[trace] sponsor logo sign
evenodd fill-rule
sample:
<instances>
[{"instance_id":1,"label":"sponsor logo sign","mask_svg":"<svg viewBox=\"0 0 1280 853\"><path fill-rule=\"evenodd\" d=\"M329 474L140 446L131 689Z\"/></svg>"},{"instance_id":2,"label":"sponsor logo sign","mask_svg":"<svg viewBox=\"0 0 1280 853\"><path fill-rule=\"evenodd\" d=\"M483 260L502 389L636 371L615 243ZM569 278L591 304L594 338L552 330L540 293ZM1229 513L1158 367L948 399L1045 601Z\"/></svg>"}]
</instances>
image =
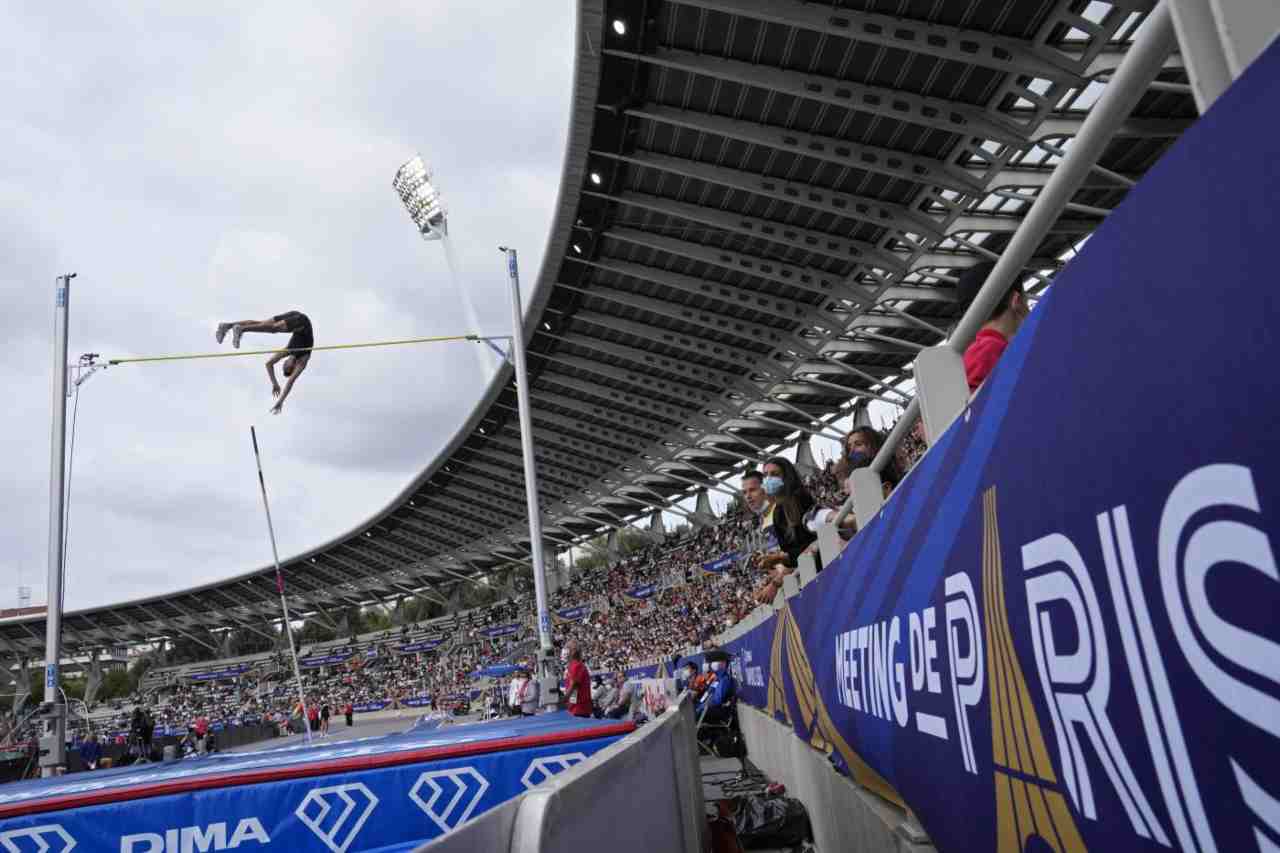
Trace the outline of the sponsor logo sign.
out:
<instances>
[{"instance_id":1,"label":"sponsor logo sign","mask_svg":"<svg viewBox=\"0 0 1280 853\"><path fill-rule=\"evenodd\" d=\"M27 828L10 830L0 833L0 849L7 853L67 853L76 847L77 841L59 824L51 823Z\"/></svg>"},{"instance_id":2,"label":"sponsor logo sign","mask_svg":"<svg viewBox=\"0 0 1280 853\"><path fill-rule=\"evenodd\" d=\"M408 796L443 832L448 832L470 818L490 784L474 767L465 766L451 769L424 772L418 778Z\"/></svg>"},{"instance_id":3,"label":"sponsor logo sign","mask_svg":"<svg viewBox=\"0 0 1280 853\"><path fill-rule=\"evenodd\" d=\"M552 776L586 759L586 755L580 751L566 754L540 757L531 761L521 778L521 782L526 789L532 788L542 783Z\"/></svg>"},{"instance_id":4,"label":"sponsor logo sign","mask_svg":"<svg viewBox=\"0 0 1280 853\"><path fill-rule=\"evenodd\" d=\"M380 802L374 793L362 782L313 789L309 792L299 804L294 813L302 823L334 853L345 853L356 838L367 820Z\"/></svg>"}]
</instances>

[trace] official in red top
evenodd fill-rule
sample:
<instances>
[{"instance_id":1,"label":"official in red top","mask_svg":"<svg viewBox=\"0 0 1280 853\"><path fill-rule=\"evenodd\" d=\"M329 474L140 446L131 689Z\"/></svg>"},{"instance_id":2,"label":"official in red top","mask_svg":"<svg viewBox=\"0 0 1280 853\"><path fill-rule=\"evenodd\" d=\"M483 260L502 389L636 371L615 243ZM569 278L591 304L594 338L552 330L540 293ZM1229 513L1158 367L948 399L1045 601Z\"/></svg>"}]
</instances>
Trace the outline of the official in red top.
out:
<instances>
[{"instance_id":1,"label":"official in red top","mask_svg":"<svg viewBox=\"0 0 1280 853\"><path fill-rule=\"evenodd\" d=\"M1002 296L987 320L964 352L963 363L970 392L976 391L991 372L1007 347L1010 341L1030 312L1028 301L1019 283L1016 279ZM967 270L957 286L962 302L971 302L981 288L994 263L986 262Z\"/></svg>"},{"instance_id":2,"label":"official in red top","mask_svg":"<svg viewBox=\"0 0 1280 853\"><path fill-rule=\"evenodd\" d=\"M590 691L590 673L581 658L581 652L576 640L571 640L565 646L564 653L567 663L564 694L567 700L567 710L574 716L590 718L594 709Z\"/></svg>"}]
</instances>

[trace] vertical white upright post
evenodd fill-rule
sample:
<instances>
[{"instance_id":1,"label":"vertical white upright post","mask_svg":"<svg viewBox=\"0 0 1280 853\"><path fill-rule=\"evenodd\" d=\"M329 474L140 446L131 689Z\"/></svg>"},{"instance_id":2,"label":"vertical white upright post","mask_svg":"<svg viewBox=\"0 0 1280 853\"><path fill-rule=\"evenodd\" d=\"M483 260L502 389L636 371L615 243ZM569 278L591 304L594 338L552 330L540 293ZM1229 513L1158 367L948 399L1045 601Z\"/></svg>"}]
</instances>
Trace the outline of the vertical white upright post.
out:
<instances>
[{"instance_id":1,"label":"vertical white upright post","mask_svg":"<svg viewBox=\"0 0 1280 853\"><path fill-rule=\"evenodd\" d=\"M72 273L56 278L50 474L46 639L44 697L47 708L43 733L39 743L41 776L53 776L58 768L66 765L66 708L59 695L64 566L65 437L70 281L76 274Z\"/></svg>"},{"instance_id":2,"label":"vertical white upright post","mask_svg":"<svg viewBox=\"0 0 1280 853\"><path fill-rule=\"evenodd\" d=\"M548 609L546 569L544 556L530 402L523 334L523 315L518 274L517 253L515 249L500 247L506 256L511 290L512 326L511 352L515 371L529 527L530 547L533 565L539 646L539 676L541 701L544 706L557 704L553 689L559 680L554 670L552 630Z\"/></svg>"}]
</instances>

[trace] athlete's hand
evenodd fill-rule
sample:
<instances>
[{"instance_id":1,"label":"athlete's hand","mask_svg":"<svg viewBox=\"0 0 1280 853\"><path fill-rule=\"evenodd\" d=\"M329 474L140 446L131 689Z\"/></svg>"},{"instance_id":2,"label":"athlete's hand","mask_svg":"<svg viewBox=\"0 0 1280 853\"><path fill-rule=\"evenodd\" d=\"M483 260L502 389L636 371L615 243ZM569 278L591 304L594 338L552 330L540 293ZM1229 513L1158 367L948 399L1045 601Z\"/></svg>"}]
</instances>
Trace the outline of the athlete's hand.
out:
<instances>
[{"instance_id":1,"label":"athlete's hand","mask_svg":"<svg viewBox=\"0 0 1280 853\"><path fill-rule=\"evenodd\" d=\"M281 387L277 384L273 383L272 390L272 394L273 398L278 397L281 393Z\"/></svg>"},{"instance_id":2,"label":"athlete's hand","mask_svg":"<svg viewBox=\"0 0 1280 853\"><path fill-rule=\"evenodd\" d=\"M279 402L270 409L270 414L277 415L281 413L283 401Z\"/></svg>"}]
</instances>

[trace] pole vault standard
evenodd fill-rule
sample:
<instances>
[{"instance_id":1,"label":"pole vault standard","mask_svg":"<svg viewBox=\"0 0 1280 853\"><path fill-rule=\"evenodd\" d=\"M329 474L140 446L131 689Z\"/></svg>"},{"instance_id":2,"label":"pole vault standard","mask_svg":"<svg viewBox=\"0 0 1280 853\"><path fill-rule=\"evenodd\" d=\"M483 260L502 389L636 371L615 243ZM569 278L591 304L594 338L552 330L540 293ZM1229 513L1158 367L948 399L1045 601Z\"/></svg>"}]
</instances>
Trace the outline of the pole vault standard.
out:
<instances>
[{"instance_id":1,"label":"pole vault standard","mask_svg":"<svg viewBox=\"0 0 1280 853\"><path fill-rule=\"evenodd\" d=\"M548 609L544 558L529 390L523 334L523 313L520 292L516 249L499 248L506 255L511 291L512 325L511 350L517 386L518 417L520 426L531 552L533 567L539 646L539 683L542 706L553 706L558 703L553 689L559 682L555 669L551 624Z\"/></svg>"},{"instance_id":2,"label":"pole vault standard","mask_svg":"<svg viewBox=\"0 0 1280 853\"><path fill-rule=\"evenodd\" d=\"M311 732L305 697L296 650L293 638L283 579L265 485L255 427L251 426L251 436L273 556L276 572L276 586L280 595L284 627L288 641L295 679L298 688L303 725L306 741L311 743Z\"/></svg>"},{"instance_id":3,"label":"pole vault standard","mask_svg":"<svg viewBox=\"0 0 1280 853\"><path fill-rule=\"evenodd\" d=\"M54 776L58 768L66 765L66 704L60 701L60 686L61 624L63 611L65 472L65 438L68 367L67 363L70 289L70 281L77 274L71 273L56 278L51 447L47 595L44 707L44 730L39 742L39 761L42 777Z\"/></svg>"}]
</instances>

